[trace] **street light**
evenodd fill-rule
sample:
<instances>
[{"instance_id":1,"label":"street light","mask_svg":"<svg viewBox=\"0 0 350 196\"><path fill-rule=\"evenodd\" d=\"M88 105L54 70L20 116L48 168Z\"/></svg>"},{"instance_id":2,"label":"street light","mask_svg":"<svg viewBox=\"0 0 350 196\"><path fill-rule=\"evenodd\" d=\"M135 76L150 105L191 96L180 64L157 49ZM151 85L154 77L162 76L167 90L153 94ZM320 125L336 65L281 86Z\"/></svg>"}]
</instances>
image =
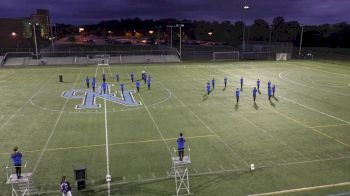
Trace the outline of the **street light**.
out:
<instances>
[{"instance_id":1,"label":"street light","mask_svg":"<svg viewBox=\"0 0 350 196\"><path fill-rule=\"evenodd\" d=\"M213 32L208 32L208 35L211 36L213 35Z\"/></svg>"},{"instance_id":2,"label":"street light","mask_svg":"<svg viewBox=\"0 0 350 196\"><path fill-rule=\"evenodd\" d=\"M177 26L172 25L167 25L168 29L169 27L171 31L171 37L170 35L171 38L170 39L171 47L173 47L173 43L172 34L173 31L172 28Z\"/></svg>"},{"instance_id":3,"label":"street light","mask_svg":"<svg viewBox=\"0 0 350 196\"><path fill-rule=\"evenodd\" d=\"M182 28L183 26L184 28L184 24L176 24L176 27L179 27L179 34L180 32L179 39L179 49L180 59L182 56L182 30L181 32Z\"/></svg>"},{"instance_id":4,"label":"street light","mask_svg":"<svg viewBox=\"0 0 350 196\"><path fill-rule=\"evenodd\" d=\"M149 30L149 34L153 35L152 34L155 32L153 30Z\"/></svg>"},{"instance_id":5,"label":"street light","mask_svg":"<svg viewBox=\"0 0 350 196\"><path fill-rule=\"evenodd\" d=\"M244 21L243 22L243 39L242 43L243 51L245 51L245 31L246 25ZM245 1L243 8L244 9L243 16L244 17L245 10L248 10L250 8Z\"/></svg>"},{"instance_id":6,"label":"street light","mask_svg":"<svg viewBox=\"0 0 350 196\"><path fill-rule=\"evenodd\" d=\"M38 23L30 22L27 24L32 25L34 37L35 48L36 52L36 59L39 59L38 52L38 48L36 34L36 26L40 25Z\"/></svg>"},{"instance_id":7,"label":"street light","mask_svg":"<svg viewBox=\"0 0 350 196\"><path fill-rule=\"evenodd\" d=\"M299 58L301 55L302 44L303 38L303 33L304 29L302 24L300 24L301 28L301 36L299 50Z\"/></svg>"},{"instance_id":8,"label":"street light","mask_svg":"<svg viewBox=\"0 0 350 196\"><path fill-rule=\"evenodd\" d=\"M16 37L17 33L16 35L16 32L12 32L11 35L11 36Z\"/></svg>"}]
</instances>

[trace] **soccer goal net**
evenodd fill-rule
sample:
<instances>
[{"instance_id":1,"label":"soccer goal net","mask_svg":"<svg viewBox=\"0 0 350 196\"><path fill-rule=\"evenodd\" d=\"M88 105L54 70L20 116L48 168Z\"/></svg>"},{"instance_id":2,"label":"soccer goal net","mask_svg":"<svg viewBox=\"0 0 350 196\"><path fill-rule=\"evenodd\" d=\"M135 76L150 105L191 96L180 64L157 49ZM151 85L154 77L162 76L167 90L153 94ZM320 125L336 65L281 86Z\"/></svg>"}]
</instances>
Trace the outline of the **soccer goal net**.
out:
<instances>
[{"instance_id":1,"label":"soccer goal net","mask_svg":"<svg viewBox=\"0 0 350 196\"><path fill-rule=\"evenodd\" d=\"M276 61L286 61L288 58L288 53L276 53Z\"/></svg>"},{"instance_id":2,"label":"soccer goal net","mask_svg":"<svg viewBox=\"0 0 350 196\"><path fill-rule=\"evenodd\" d=\"M239 61L240 57L239 51L228 51L226 52L213 52L213 61L232 60Z\"/></svg>"},{"instance_id":3,"label":"soccer goal net","mask_svg":"<svg viewBox=\"0 0 350 196\"><path fill-rule=\"evenodd\" d=\"M94 59L96 59L98 67L99 66L109 65L109 57L111 56L107 55L95 55Z\"/></svg>"}]
</instances>

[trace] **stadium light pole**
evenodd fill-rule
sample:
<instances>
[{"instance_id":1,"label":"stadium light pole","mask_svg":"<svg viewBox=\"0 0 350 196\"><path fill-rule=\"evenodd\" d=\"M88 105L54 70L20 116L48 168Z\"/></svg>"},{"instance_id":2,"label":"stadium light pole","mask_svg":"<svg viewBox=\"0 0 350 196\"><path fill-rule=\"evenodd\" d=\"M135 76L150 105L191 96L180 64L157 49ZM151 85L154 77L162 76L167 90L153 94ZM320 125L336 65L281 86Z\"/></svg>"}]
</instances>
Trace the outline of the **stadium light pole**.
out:
<instances>
[{"instance_id":1,"label":"stadium light pole","mask_svg":"<svg viewBox=\"0 0 350 196\"><path fill-rule=\"evenodd\" d=\"M272 31L273 25L269 25L269 57L271 60L271 51L272 37Z\"/></svg>"},{"instance_id":2,"label":"stadium light pole","mask_svg":"<svg viewBox=\"0 0 350 196\"><path fill-rule=\"evenodd\" d=\"M299 58L301 55L302 44L303 38L303 34L304 28L302 24L300 24L301 28L301 35L299 49Z\"/></svg>"},{"instance_id":3,"label":"stadium light pole","mask_svg":"<svg viewBox=\"0 0 350 196\"><path fill-rule=\"evenodd\" d=\"M157 44L159 47L160 37L160 30L161 26L156 26L157 30Z\"/></svg>"},{"instance_id":4,"label":"stadium light pole","mask_svg":"<svg viewBox=\"0 0 350 196\"><path fill-rule=\"evenodd\" d=\"M184 27L184 24L177 24L176 27L179 27L179 34L180 32L179 39L179 50L180 58L182 58L182 27Z\"/></svg>"},{"instance_id":5,"label":"stadium light pole","mask_svg":"<svg viewBox=\"0 0 350 196\"><path fill-rule=\"evenodd\" d=\"M39 23L35 23L31 21L32 22L27 23L32 26L33 30L34 38L35 47L36 53L36 59L39 59L38 54L38 48L36 34L36 27L38 24Z\"/></svg>"},{"instance_id":6,"label":"stadium light pole","mask_svg":"<svg viewBox=\"0 0 350 196\"><path fill-rule=\"evenodd\" d=\"M168 29L169 27L171 32L170 35L170 44L172 48L173 46L173 40L172 35L173 37L173 32L172 28L176 26L173 25L167 25Z\"/></svg>"},{"instance_id":7,"label":"stadium light pole","mask_svg":"<svg viewBox=\"0 0 350 196\"><path fill-rule=\"evenodd\" d=\"M243 42L242 43L243 51L245 51L245 45L246 47L245 40L245 31L246 25L244 21L243 22ZM244 15L246 9L247 11L249 9L249 7L246 3L246 1L243 7L244 12L243 15Z\"/></svg>"}]
</instances>

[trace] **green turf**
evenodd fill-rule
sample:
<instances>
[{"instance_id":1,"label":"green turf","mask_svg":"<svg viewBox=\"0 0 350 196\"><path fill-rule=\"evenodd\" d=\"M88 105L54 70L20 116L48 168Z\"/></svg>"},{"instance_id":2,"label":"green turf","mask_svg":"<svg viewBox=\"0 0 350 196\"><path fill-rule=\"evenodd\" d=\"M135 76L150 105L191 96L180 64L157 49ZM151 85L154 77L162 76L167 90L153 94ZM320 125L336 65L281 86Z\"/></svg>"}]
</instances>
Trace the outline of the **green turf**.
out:
<instances>
[{"instance_id":1,"label":"green turf","mask_svg":"<svg viewBox=\"0 0 350 196\"><path fill-rule=\"evenodd\" d=\"M190 181L192 193L196 195L245 195L341 183L350 181L350 63L344 61L340 64L312 61L297 61L277 62L200 63L159 65L111 65L111 74L119 73L128 90L135 87L129 82L129 73L134 72L138 78L143 69L152 75L153 82L151 91L142 86L140 93L134 93L135 100L143 102L141 107L127 107L110 102L106 102L109 143L110 170L112 177L111 195L171 195L175 193L175 184L173 179L166 178L171 166L171 150L176 144L176 138L179 132L183 132L191 149ZM95 75L96 67L55 66L48 67L0 68L0 86L2 90L0 98L0 181L0 195L9 195L12 187L5 185L6 177L5 164L10 163L9 154L14 145L18 145L28 163L28 168L32 173L35 168L34 181L42 195L58 195L60 177L65 174L73 184L73 195L107 195L107 189L105 181L106 169L105 126L104 100L97 99L103 108L79 110L73 108L83 100L67 100L61 97L62 92L74 88L82 88L84 77ZM324 195L350 192L350 185L287 193L284 195ZM86 192L78 192L74 183L73 169L78 166L86 166L88 176ZM252 100L251 91L258 77L262 82L261 94L257 97L256 105ZM270 102L267 97L266 88L268 79L277 86L276 97ZM241 75L246 79L239 104L235 103L234 91L239 85ZM209 96L205 96L206 83L213 77L217 79L216 87ZM108 81L113 81L115 91L118 85L110 76L110 70L106 67L99 67L97 71L98 77L105 70ZM228 76L228 88L223 89L223 77ZM249 166L252 162L258 168L253 172L249 172ZM63 74L64 80L63 84L58 82L58 74Z\"/></svg>"}]
</instances>

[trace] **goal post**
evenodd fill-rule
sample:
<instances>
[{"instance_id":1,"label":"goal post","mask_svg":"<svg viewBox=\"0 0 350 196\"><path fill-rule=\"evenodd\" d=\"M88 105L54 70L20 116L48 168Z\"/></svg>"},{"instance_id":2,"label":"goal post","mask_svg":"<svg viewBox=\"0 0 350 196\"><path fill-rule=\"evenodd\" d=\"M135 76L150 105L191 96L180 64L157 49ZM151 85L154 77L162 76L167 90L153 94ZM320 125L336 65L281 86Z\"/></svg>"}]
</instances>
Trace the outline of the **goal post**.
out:
<instances>
[{"instance_id":1,"label":"goal post","mask_svg":"<svg viewBox=\"0 0 350 196\"><path fill-rule=\"evenodd\" d=\"M288 60L288 53L276 53L276 61L284 61Z\"/></svg>"},{"instance_id":2,"label":"goal post","mask_svg":"<svg viewBox=\"0 0 350 196\"><path fill-rule=\"evenodd\" d=\"M239 51L227 51L225 52L213 52L213 61L219 61L232 60L239 61L240 57L240 55Z\"/></svg>"},{"instance_id":3,"label":"goal post","mask_svg":"<svg viewBox=\"0 0 350 196\"><path fill-rule=\"evenodd\" d=\"M95 55L94 58L97 62L97 65L100 66L104 66L104 65L108 66L109 64L109 59L110 55Z\"/></svg>"}]
</instances>

